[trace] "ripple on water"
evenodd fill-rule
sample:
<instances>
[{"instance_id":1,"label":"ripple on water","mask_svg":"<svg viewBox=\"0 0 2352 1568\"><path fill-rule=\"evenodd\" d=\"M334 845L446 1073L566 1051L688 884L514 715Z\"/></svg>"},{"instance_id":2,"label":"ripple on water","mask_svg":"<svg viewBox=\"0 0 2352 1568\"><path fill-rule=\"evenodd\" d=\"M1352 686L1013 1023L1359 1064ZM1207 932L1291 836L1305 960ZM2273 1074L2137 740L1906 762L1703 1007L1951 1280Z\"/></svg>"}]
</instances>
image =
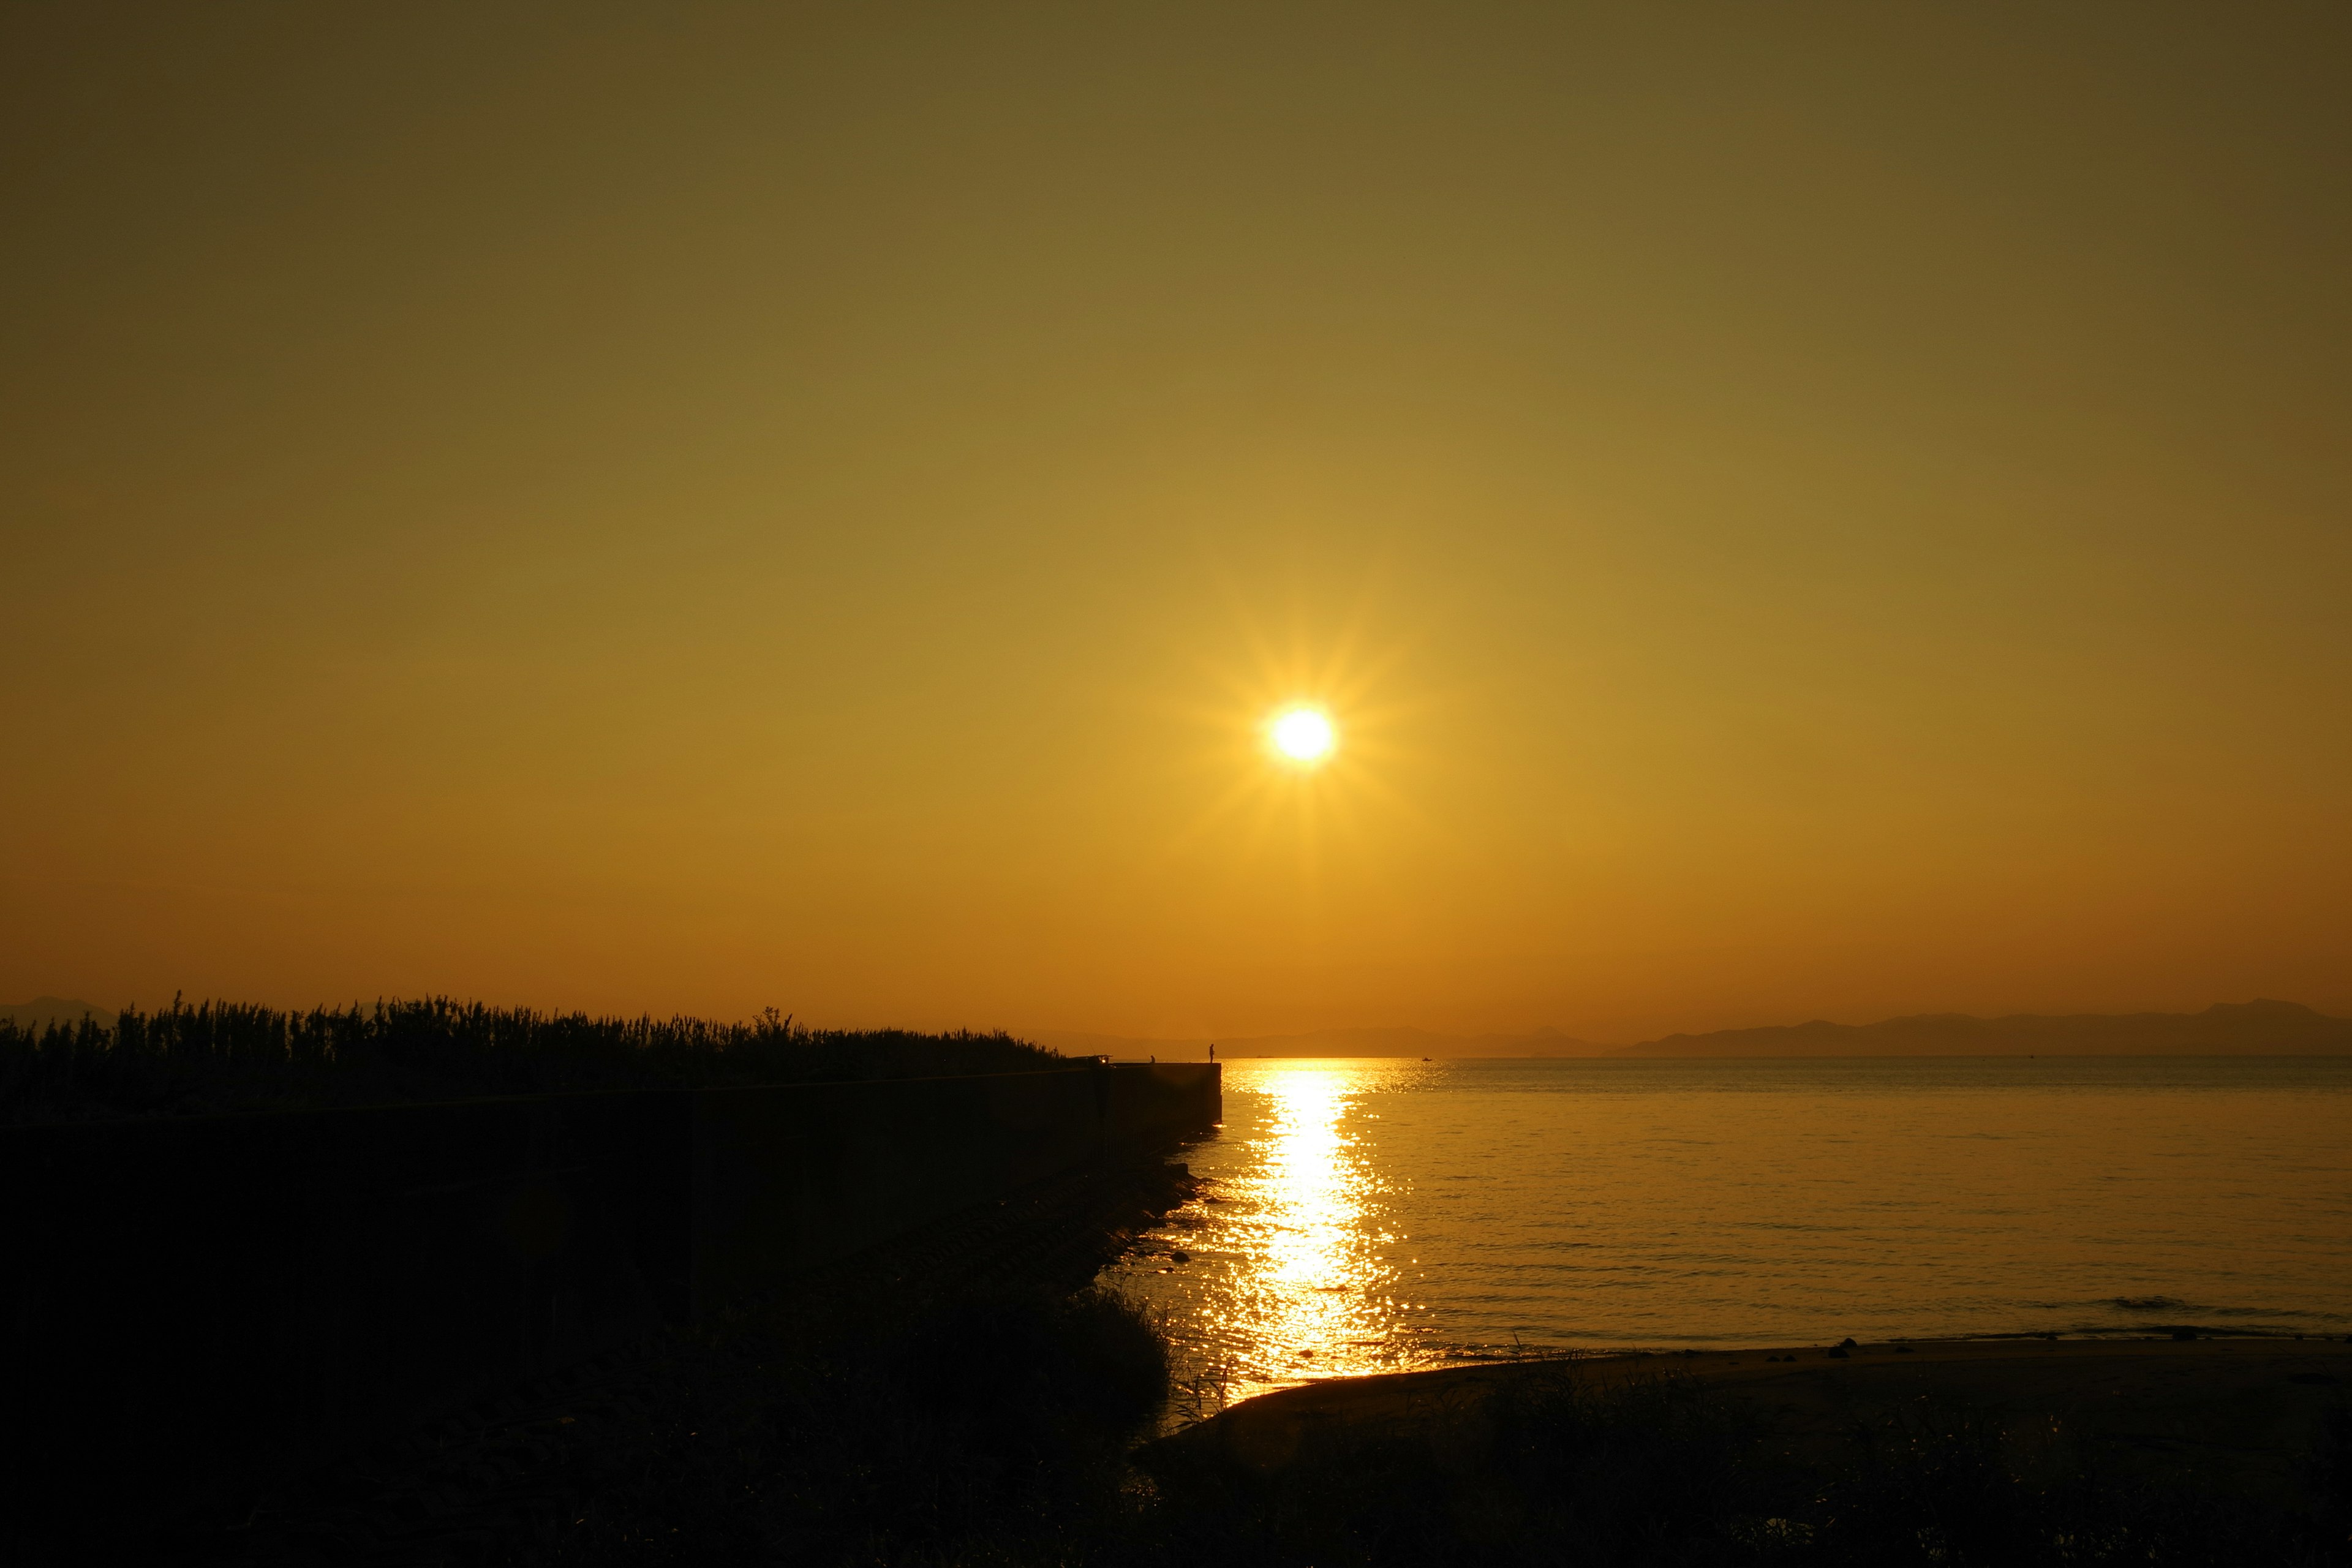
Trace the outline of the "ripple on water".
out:
<instances>
[{"instance_id":1,"label":"ripple on water","mask_svg":"<svg viewBox=\"0 0 2352 1568\"><path fill-rule=\"evenodd\" d=\"M1177 1342L1179 1368L1203 1406L1311 1378L1412 1369L1475 1355L1577 1346L1781 1343L1958 1333L2146 1331L2152 1321L2232 1320L2284 1331L2344 1331L2337 1281L2352 1215L2352 1063L2326 1060L2013 1062L1241 1061L1225 1067L1226 1125L1187 1156L1204 1190L1106 1277L1163 1311Z\"/></svg>"}]
</instances>

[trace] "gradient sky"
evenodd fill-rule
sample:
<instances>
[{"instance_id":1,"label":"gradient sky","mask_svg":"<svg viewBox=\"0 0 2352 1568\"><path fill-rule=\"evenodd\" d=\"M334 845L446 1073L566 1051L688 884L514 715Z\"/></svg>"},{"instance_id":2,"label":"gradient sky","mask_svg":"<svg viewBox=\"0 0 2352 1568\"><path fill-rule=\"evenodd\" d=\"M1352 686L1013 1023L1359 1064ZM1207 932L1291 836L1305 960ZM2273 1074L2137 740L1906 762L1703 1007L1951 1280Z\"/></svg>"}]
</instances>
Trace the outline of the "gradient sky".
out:
<instances>
[{"instance_id":1,"label":"gradient sky","mask_svg":"<svg viewBox=\"0 0 2352 1568\"><path fill-rule=\"evenodd\" d=\"M1186 1036L1360 1025L1562 1029L1593 1037L1901 1012L2180 1008L2269 994L2352 1013L2352 14L2336 5L1853 5L1601 7L9 6L0 16L0 994L155 1005L180 990L287 1004L436 991L541 1005ZM1291 699L1327 704L1342 750L1310 774L1269 761L1256 726Z\"/></svg>"}]
</instances>

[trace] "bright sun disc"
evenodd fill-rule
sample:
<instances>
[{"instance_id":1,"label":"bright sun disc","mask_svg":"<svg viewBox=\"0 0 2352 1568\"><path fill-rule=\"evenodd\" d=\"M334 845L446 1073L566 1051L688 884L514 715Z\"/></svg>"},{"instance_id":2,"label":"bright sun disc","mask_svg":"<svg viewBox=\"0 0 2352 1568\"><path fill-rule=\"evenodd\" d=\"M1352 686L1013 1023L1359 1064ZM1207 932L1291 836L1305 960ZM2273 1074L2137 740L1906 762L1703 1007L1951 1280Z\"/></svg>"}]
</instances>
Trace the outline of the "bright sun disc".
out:
<instances>
[{"instance_id":1,"label":"bright sun disc","mask_svg":"<svg viewBox=\"0 0 2352 1568\"><path fill-rule=\"evenodd\" d=\"M1269 732L1275 748L1286 757L1298 762L1316 762L1329 753L1334 744L1334 730L1328 719L1319 711L1300 708L1283 712L1272 722Z\"/></svg>"}]
</instances>

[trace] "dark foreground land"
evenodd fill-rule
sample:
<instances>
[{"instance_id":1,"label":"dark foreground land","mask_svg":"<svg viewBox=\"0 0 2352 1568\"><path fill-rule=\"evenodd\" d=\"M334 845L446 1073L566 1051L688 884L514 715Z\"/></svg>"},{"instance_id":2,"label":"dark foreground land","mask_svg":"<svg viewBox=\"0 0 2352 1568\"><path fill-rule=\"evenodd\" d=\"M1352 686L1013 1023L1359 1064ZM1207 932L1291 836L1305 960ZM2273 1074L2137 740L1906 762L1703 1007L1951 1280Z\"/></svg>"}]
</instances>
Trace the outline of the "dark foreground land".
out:
<instances>
[{"instance_id":1,"label":"dark foreground land","mask_svg":"<svg viewBox=\"0 0 2352 1568\"><path fill-rule=\"evenodd\" d=\"M698 1329L672 1332L330 1468L297 1485L265 1489L162 1520L142 1514L135 1498L34 1538L0 1536L0 1560L291 1565L704 1563L839 1563L1076 1561L1029 1551L1076 1528L1091 1531L1129 1476L1125 1452L1162 1405L1169 1381L1164 1341L1141 1313L1087 1286L1102 1267L1192 1192L1183 1166L1153 1160L1086 1166L955 1215Z\"/></svg>"},{"instance_id":2,"label":"dark foreground land","mask_svg":"<svg viewBox=\"0 0 2352 1568\"><path fill-rule=\"evenodd\" d=\"M1010 1205L991 1238L1033 1248L1012 1258L941 1236L895 1255L889 1270L838 1280L828 1304L784 1302L709 1338L550 1388L232 1519L155 1542L174 1561L383 1563L1239 1564L2352 1564L2352 1344L2308 1341L1953 1343L1517 1362L1318 1384L1250 1401L1175 1436L1138 1446L1167 1391L1167 1362L1155 1327L1126 1304L1080 1286L1105 1242L1171 1199L1182 1177L1139 1171ZM1066 1244L1079 1215L1096 1226L1089 1246Z\"/></svg>"},{"instance_id":3,"label":"dark foreground land","mask_svg":"<svg viewBox=\"0 0 2352 1568\"><path fill-rule=\"evenodd\" d=\"M1313 1384L1250 1401L1140 1453L1139 1462L1199 1523L1221 1518L1246 1545L1241 1560L1269 1563L2311 1563L2352 1562L2352 1343L2312 1340L2063 1342L2035 1340L1801 1349L1506 1363Z\"/></svg>"},{"instance_id":4,"label":"dark foreground land","mask_svg":"<svg viewBox=\"0 0 2352 1568\"><path fill-rule=\"evenodd\" d=\"M668 1335L310 1477L173 1519L142 1518L133 1498L0 1552L12 1562L512 1565L745 1563L1325 1568L1418 1564L2336 1564L2352 1568L2352 1343L2284 1340L1919 1343L1512 1362L1317 1384L1247 1402L1172 1436L1149 1442L1171 1390L1160 1326L1087 1281L1191 1190L1181 1167L1146 1162L1077 1170L940 1225L702 1330Z\"/></svg>"}]
</instances>

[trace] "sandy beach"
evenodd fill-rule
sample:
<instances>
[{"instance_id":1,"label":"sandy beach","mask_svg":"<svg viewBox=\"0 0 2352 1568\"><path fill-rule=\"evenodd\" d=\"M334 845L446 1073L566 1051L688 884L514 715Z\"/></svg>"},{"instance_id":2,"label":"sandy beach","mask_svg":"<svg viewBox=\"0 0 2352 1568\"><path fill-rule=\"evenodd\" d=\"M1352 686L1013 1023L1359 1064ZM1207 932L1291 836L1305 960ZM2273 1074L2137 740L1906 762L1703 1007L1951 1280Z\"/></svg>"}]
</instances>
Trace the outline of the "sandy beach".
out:
<instances>
[{"instance_id":1,"label":"sandy beach","mask_svg":"<svg viewBox=\"0 0 2352 1568\"><path fill-rule=\"evenodd\" d=\"M1995 1424L2029 1467L2036 1450L2095 1461L2121 1473L2193 1475L2232 1490L2290 1489L2328 1413L2352 1398L2352 1343L2325 1340L2049 1341L2035 1339L1633 1354L1486 1363L1389 1375L1318 1382L1250 1399L1154 1446L1169 1457L1223 1460L1261 1474L1335 1458L1376 1442L1426 1441L1438 1455L1472 1453L1480 1446L1484 1410L1496 1394L1536 1379L1570 1378L1605 1388L1655 1378L1687 1379L1737 1400L1762 1421L1778 1447L1800 1460L1832 1461L1858 1431L1894 1420L1923 1401L1943 1412L1963 1411Z\"/></svg>"}]
</instances>

